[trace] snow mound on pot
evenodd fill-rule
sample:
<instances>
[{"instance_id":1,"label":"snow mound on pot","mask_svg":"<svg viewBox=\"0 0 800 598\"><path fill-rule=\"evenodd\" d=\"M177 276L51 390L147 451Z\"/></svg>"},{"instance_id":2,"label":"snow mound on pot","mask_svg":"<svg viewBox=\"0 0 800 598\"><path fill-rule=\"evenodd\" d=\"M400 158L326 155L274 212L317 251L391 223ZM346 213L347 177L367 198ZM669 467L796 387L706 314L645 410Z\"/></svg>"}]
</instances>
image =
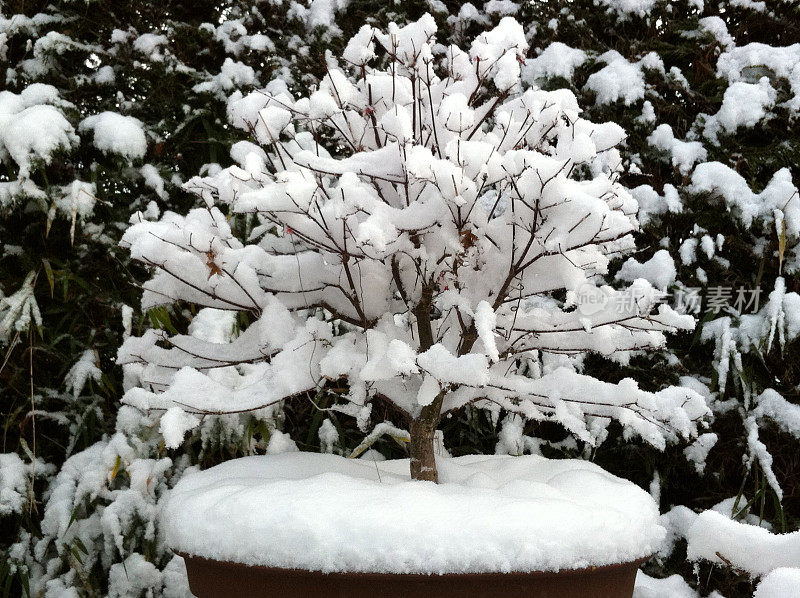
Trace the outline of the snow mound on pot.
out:
<instances>
[{"instance_id":1,"label":"snow mound on pot","mask_svg":"<svg viewBox=\"0 0 800 598\"><path fill-rule=\"evenodd\" d=\"M184 477L172 492L163 513L167 542L176 551L212 559L253 565L326 571L446 574L470 572L550 571L608 565L648 556L658 549L665 535L656 505L646 491L582 460L550 460L537 456L468 456L437 461L441 484L409 480L409 460L368 462L326 454L287 453L238 459Z\"/></svg>"}]
</instances>

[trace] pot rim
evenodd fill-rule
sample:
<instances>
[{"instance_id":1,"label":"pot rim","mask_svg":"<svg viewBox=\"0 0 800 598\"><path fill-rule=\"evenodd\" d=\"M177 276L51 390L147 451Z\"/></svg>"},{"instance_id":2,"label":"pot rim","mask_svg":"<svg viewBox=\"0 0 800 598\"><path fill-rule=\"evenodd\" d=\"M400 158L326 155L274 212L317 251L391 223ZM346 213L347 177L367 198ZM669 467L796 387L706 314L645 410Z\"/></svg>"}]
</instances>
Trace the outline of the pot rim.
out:
<instances>
[{"instance_id":1,"label":"pot rim","mask_svg":"<svg viewBox=\"0 0 800 598\"><path fill-rule=\"evenodd\" d=\"M439 574L433 573L402 573L351 571L335 571L327 572L319 570L312 570L293 568L274 567L262 565L250 565L233 561L222 561L198 555L194 555L181 551L172 551L177 555L185 559L211 563L222 564L234 568L244 568L258 570L267 573L279 573L287 577L327 576L381 580L401 577L405 579L455 578L484 579L540 578L598 573L626 567L639 566L653 558L654 554L629 561L574 569L563 569L556 571L543 571L539 570L527 571L446 573Z\"/></svg>"}]
</instances>

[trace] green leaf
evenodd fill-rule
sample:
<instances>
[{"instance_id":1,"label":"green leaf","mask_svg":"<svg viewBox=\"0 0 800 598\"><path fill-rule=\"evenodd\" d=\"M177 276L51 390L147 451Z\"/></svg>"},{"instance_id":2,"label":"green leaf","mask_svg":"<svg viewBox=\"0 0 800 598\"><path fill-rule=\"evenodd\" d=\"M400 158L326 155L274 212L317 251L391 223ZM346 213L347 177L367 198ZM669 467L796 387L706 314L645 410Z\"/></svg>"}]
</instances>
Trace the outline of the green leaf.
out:
<instances>
[{"instance_id":1,"label":"green leaf","mask_svg":"<svg viewBox=\"0 0 800 598\"><path fill-rule=\"evenodd\" d=\"M47 279L49 284L50 290L50 296L52 300L54 293L54 276L52 268L50 263L48 259L42 257L42 261Z\"/></svg>"},{"instance_id":2,"label":"green leaf","mask_svg":"<svg viewBox=\"0 0 800 598\"><path fill-rule=\"evenodd\" d=\"M79 537L75 537L74 542L75 546L84 554L88 554L88 551L85 545Z\"/></svg>"}]
</instances>

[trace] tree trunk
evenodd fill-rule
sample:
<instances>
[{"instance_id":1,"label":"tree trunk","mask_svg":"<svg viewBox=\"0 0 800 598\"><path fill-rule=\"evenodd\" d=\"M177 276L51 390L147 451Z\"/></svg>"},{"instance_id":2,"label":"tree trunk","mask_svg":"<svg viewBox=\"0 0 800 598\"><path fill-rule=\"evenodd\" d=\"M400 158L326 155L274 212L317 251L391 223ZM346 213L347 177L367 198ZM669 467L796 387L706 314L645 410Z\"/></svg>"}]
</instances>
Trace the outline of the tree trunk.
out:
<instances>
[{"instance_id":1,"label":"tree trunk","mask_svg":"<svg viewBox=\"0 0 800 598\"><path fill-rule=\"evenodd\" d=\"M411 422L409 430L410 436L410 471L412 479L438 483L438 475L436 467L434 447L434 437L439 421L444 392L440 392L429 405L424 406L418 416ZM433 344L433 338L431 322L432 297L434 288L433 284L429 283L423 287L420 299L414 309L414 313L416 318L420 353L428 350Z\"/></svg>"},{"instance_id":2,"label":"tree trunk","mask_svg":"<svg viewBox=\"0 0 800 598\"><path fill-rule=\"evenodd\" d=\"M431 420L432 411L426 413L426 409L432 405L428 405L423 411L418 418L412 421L410 427L410 471L412 479L438 483L438 473L436 467L434 445L434 437L438 421L438 414Z\"/></svg>"}]
</instances>

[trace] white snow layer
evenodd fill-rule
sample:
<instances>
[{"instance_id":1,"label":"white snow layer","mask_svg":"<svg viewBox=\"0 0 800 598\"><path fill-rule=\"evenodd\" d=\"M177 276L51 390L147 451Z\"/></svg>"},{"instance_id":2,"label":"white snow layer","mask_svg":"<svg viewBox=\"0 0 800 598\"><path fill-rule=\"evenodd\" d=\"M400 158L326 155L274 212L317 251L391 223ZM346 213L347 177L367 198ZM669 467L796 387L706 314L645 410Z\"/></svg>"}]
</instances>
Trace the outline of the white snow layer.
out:
<instances>
[{"instance_id":1,"label":"white snow layer","mask_svg":"<svg viewBox=\"0 0 800 598\"><path fill-rule=\"evenodd\" d=\"M671 127L667 124L660 124L647 139L649 144L665 152L670 155L672 165L678 168L683 175L687 175L691 170L695 163L705 161L707 157L707 152L701 143L697 141L684 141L675 138Z\"/></svg>"},{"instance_id":2,"label":"white snow layer","mask_svg":"<svg viewBox=\"0 0 800 598\"><path fill-rule=\"evenodd\" d=\"M523 70L523 78L530 81L555 77L561 77L568 80L572 79L575 69L584 64L587 59L586 53L582 50L570 47L560 42L553 42L540 54L535 58L526 60L525 66Z\"/></svg>"},{"instance_id":3,"label":"white snow layer","mask_svg":"<svg viewBox=\"0 0 800 598\"><path fill-rule=\"evenodd\" d=\"M28 179L34 161L40 159L49 164L54 153L60 148L69 148L80 142L73 128L60 109L52 105L61 103L58 92L53 86L36 83L26 87L19 95L5 90L0 93L0 163L6 163L9 157L19 166L18 179Z\"/></svg>"},{"instance_id":4,"label":"white snow layer","mask_svg":"<svg viewBox=\"0 0 800 598\"><path fill-rule=\"evenodd\" d=\"M717 74L728 79L731 83L763 74L773 74L788 81L794 96L784 103L787 108L795 112L800 111L800 68L796 65L800 64L800 43L782 47L753 42L743 46L732 48L721 54L717 62Z\"/></svg>"},{"instance_id":5,"label":"white snow layer","mask_svg":"<svg viewBox=\"0 0 800 598\"><path fill-rule=\"evenodd\" d=\"M624 19L633 14L643 17L649 14L657 0L596 0L594 3L606 6L608 11L613 11L619 17Z\"/></svg>"},{"instance_id":6,"label":"white snow layer","mask_svg":"<svg viewBox=\"0 0 800 598\"><path fill-rule=\"evenodd\" d=\"M16 513L20 513L27 498L27 480L29 476L28 468L16 453L1 453L0 458L0 517Z\"/></svg>"},{"instance_id":7,"label":"white snow layer","mask_svg":"<svg viewBox=\"0 0 800 598\"><path fill-rule=\"evenodd\" d=\"M693 463L698 474L702 474L705 469L707 456L710 451L715 445L718 440L718 435L714 433L706 433L701 435L690 445L684 448L684 454L689 462Z\"/></svg>"},{"instance_id":8,"label":"white snow layer","mask_svg":"<svg viewBox=\"0 0 800 598\"><path fill-rule=\"evenodd\" d=\"M715 144L719 144L718 137L719 133L734 134L739 127L751 128L767 116L768 110L773 106L778 93L772 88L767 77L762 77L756 85L739 81L732 83L724 93L722 105L717 113L706 120L704 127L704 135Z\"/></svg>"},{"instance_id":9,"label":"white snow layer","mask_svg":"<svg viewBox=\"0 0 800 598\"><path fill-rule=\"evenodd\" d=\"M598 61L607 64L604 68L589 76L584 88L596 92L596 105L612 103L622 99L627 107L644 98L645 90L644 70L656 70L664 73L664 65L658 55L652 52L636 62L630 62L615 50L610 50L598 57Z\"/></svg>"},{"instance_id":10,"label":"white snow layer","mask_svg":"<svg viewBox=\"0 0 800 598\"><path fill-rule=\"evenodd\" d=\"M779 568L764 576L760 582L754 594L754 598L784 598L800 595L800 568Z\"/></svg>"},{"instance_id":11,"label":"white snow layer","mask_svg":"<svg viewBox=\"0 0 800 598\"><path fill-rule=\"evenodd\" d=\"M677 271L672 257L667 250L658 250L650 259L643 263L638 262L635 258L631 257L625 262L616 276L617 279L632 282L637 279L643 278L649 282L655 287L661 290L665 290L670 285L675 282Z\"/></svg>"},{"instance_id":12,"label":"white snow layer","mask_svg":"<svg viewBox=\"0 0 800 598\"><path fill-rule=\"evenodd\" d=\"M686 532L687 545L687 558L691 560L702 559L718 563L724 562L753 575L763 575L779 567L800 567L800 531L784 534L773 534L768 530L758 526L732 520L728 517L715 511L705 511L696 517Z\"/></svg>"},{"instance_id":13,"label":"white snow layer","mask_svg":"<svg viewBox=\"0 0 800 598\"><path fill-rule=\"evenodd\" d=\"M745 226L750 227L754 219L764 219L768 221L776 216L776 211L780 212L780 217L786 225L786 234L791 237L800 235L800 203L794 199L798 192L792 181L790 170L785 167L777 171L761 193L754 193L743 177L731 168L719 162L706 162L697 166L692 175L689 191L695 193L709 192L720 196L731 210L735 211Z\"/></svg>"},{"instance_id":14,"label":"white snow layer","mask_svg":"<svg viewBox=\"0 0 800 598\"><path fill-rule=\"evenodd\" d=\"M647 575L643 571L638 571L637 574L633 598L697 598L698 594L692 589L680 575L676 574L663 579L654 578Z\"/></svg>"},{"instance_id":15,"label":"white snow layer","mask_svg":"<svg viewBox=\"0 0 800 598\"><path fill-rule=\"evenodd\" d=\"M220 560L307 570L416 573L501 572L582 568L628 561L651 555L658 549L666 533L658 519L658 510L648 493L631 483L613 476L590 462L579 460L550 460L537 456L470 456L437 460L440 484L410 480L408 460L373 462L322 454L296 452L232 460L202 472L188 473L172 491L163 513L167 544L177 551Z\"/></svg>"},{"instance_id":16,"label":"white snow layer","mask_svg":"<svg viewBox=\"0 0 800 598\"><path fill-rule=\"evenodd\" d=\"M119 114L114 112L107 111L84 119L79 125L79 131L94 131L94 146L105 153L110 152L118 154L130 160L144 157L147 147L147 143L142 123L136 118Z\"/></svg>"}]
</instances>

